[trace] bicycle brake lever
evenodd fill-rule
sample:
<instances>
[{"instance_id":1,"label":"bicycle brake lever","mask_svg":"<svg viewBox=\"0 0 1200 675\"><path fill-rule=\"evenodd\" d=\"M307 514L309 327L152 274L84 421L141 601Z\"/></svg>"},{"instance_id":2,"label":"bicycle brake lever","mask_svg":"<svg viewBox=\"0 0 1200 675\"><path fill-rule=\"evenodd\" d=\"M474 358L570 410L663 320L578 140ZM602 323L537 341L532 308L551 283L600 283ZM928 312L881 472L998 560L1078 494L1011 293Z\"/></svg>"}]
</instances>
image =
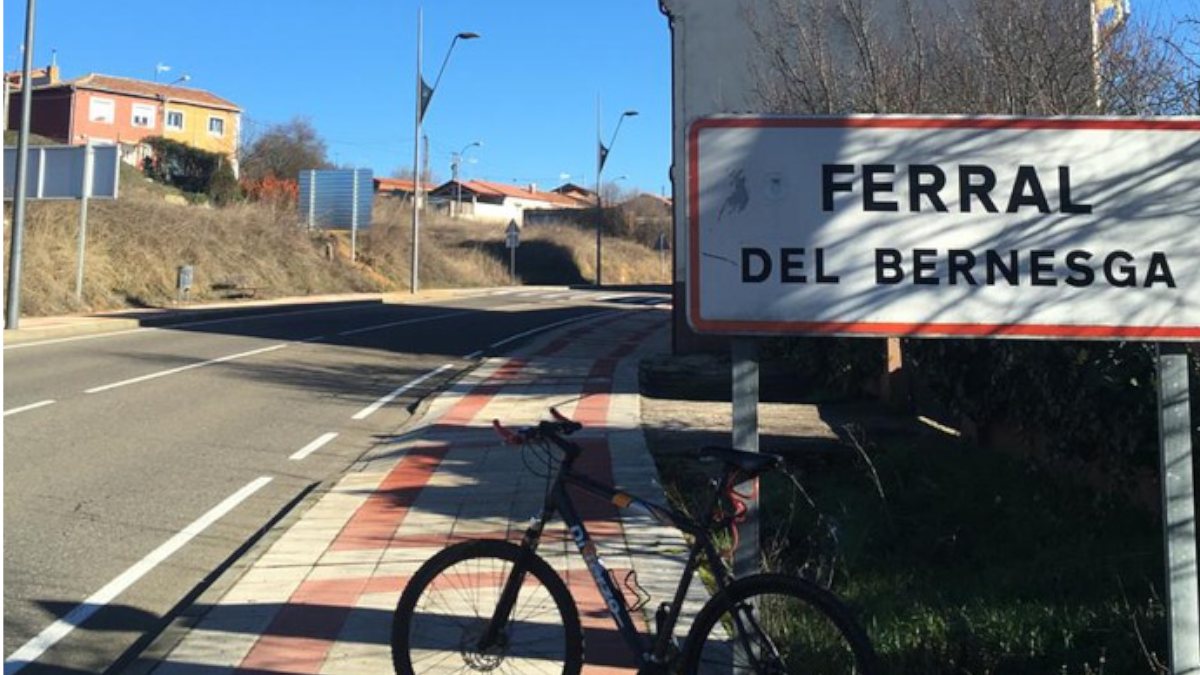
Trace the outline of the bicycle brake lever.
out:
<instances>
[{"instance_id":1,"label":"bicycle brake lever","mask_svg":"<svg viewBox=\"0 0 1200 675\"><path fill-rule=\"evenodd\" d=\"M523 445L524 439L521 435L506 428L502 425L498 419L493 419L492 425L494 429L502 438L505 444L510 445Z\"/></svg>"}]
</instances>

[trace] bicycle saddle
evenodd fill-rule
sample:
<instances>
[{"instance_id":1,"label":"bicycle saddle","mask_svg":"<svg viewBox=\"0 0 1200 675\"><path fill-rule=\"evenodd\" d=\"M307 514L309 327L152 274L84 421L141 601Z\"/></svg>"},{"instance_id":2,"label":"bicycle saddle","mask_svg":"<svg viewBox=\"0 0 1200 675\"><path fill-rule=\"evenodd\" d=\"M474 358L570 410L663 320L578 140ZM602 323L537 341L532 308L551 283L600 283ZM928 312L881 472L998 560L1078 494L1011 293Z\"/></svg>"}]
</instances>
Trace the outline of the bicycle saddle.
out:
<instances>
[{"instance_id":1,"label":"bicycle saddle","mask_svg":"<svg viewBox=\"0 0 1200 675\"><path fill-rule=\"evenodd\" d=\"M700 449L696 456L701 460L710 459L716 459L733 466L745 473L747 479L752 478L760 474L778 467L783 459L778 455L767 453L754 453L725 447L707 446Z\"/></svg>"}]
</instances>

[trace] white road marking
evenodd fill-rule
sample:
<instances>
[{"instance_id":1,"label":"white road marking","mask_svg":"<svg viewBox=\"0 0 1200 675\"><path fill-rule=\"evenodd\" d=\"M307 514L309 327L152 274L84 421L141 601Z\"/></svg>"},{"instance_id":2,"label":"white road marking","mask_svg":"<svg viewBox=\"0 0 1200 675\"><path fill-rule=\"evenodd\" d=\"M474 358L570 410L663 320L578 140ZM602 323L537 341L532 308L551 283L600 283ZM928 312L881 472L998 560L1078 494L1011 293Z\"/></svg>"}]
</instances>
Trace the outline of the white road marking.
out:
<instances>
[{"instance_id":1,"label":"white road marking","mask_svg":"<svg viewBox=\"0 0 1200 675\"><path fill-rule=\"evenodd\" d=\"M479 311L480 310L464 310L460 311L448 312L432 316L391 322L387 323L350 330L337 333L338 336L345 336L380 330L387 328L435 320Z\"/></svg>"},{"instance_id":2,"label":"white road marking","mask_svg":"<svg viewBox=\"0 0 1200 675\"><path fill-rule=\"evenodd\" d=\"M290 460L302 460L331 441L339 435L335 432L328 432L319 437L311 442L303 448L299 450L289 457Z\"/></svg>"},{"instance_id":3,"label":"white road marking","mask_svg":"<svg viewBox=\"0 0 1200 675\"><path fill-rule=\"evenodd\" d=\"M55 400L45 400L4 411L3 416L7 417L7 416L43 407L55 403Z\"/></svg>"},{"instance_id":4,"label":"white road marking","mask_svg":"<svg viewBox=\"0 0 1200 675\"><path fill-rule=\"evenodd\" d=\"M560 326L604 315L618 313L615 311L604 311L591 313L542 326L516 334L502 340L492 343L487 349L494 349L527 336L531 335Z\"/></svg>"},{"instance_id":5,"label":"white road marking","mask_svg":"<svg viewBox=\"0 0 1200 675\"><path fill-rule=\"evenodd\" d=\"M4 674L9 675L34 662L55 644L130 587L151 570L271 481L272 477L259 477L239 490L155 549L145 557L84 601L64 617L55 621L38 635L11 654L4 662Z\"/></svg>"},{"instance_id":6,"label":"white road marking","mask_svg":"<svg viewBox=\"0 0 1200 675\"><path fill-rule=\"evenodd\" d=\"M397 397L412 388L448 369L452 368L453 364L445 364L435 370L425 374L394 390L376 401L352 416L352 420L361 420L366 418Z\"/></svg>"},{"instance_id":7,"label":"white road marking","mask_svg":"<svg viewBox=\"0 0 1200 675\"><path fill-rule=\"evenodd\" d=\"M91 394L101 392L124 386L162 377L214 364L233 360L285 348L289 345L285 343L222 357L162 371L160 371L137 377L88 389L84 393Z\"/></svg>"}]
</instances>

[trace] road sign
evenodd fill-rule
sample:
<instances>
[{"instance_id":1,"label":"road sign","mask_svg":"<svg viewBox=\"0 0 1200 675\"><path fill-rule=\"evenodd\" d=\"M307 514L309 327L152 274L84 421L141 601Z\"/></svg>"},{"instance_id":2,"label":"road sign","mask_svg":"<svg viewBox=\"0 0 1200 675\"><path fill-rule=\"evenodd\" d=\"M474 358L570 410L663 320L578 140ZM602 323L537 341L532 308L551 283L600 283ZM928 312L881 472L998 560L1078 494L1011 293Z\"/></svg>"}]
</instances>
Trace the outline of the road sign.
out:
<instances>
[{"instance_id":1,"label":"road sign","mask_svg":"<svg viewBox=\"0 0 1200 675\"><path fill-rule=\"evenodd\" d=\"M520 229L515 220L511 220L506 229L505 244L510 253L510 282L516 283L515 266L515 261L516 251L520 244Z\"/></svg>"},{"instance_id":2,"label":"road sign","mask_svg":"<svg viewBox=\"0 0 1200 675\"><path fill-rule=\"evenodd\" d=\"M505 232L506 238L505 240L506 248L515 249L520 245L520 229L515 220L510 220Z\"/></svg>"},{"instance_id":3,"label":"road sign","mask_svg":"<svg viewBox=\"0 0 1200 675\"><path fill-rule=\"evenodd\" d=\"M28 178L26 185L26 197L32 199L80 199L84 197L85 177L88 161L88 146L49 145L45 146L30 146L27 156ZM90 190L86 195L93 199L116 199L118 195L119 173L119 153L116 145L92 145ZM15 170L17 151L16 147L5 147L4 152L4 200L12 200L15 189Z\"/></svg>"},{"instance_id":4,"label":"road sign","mask_svg":"<svg viewBox=\"0 0 1200 675\"><path fill-rule=\"evenodd\" d=\"M1200 338L1200 238L1193 236L1200 198L1200 119L1006 118L851 116L834 118L720 117L699 120L689 129L689 249L688 319L697 331L738 334L943 335L947 336L1189 340Z\"/></svg>"}]
</instances>

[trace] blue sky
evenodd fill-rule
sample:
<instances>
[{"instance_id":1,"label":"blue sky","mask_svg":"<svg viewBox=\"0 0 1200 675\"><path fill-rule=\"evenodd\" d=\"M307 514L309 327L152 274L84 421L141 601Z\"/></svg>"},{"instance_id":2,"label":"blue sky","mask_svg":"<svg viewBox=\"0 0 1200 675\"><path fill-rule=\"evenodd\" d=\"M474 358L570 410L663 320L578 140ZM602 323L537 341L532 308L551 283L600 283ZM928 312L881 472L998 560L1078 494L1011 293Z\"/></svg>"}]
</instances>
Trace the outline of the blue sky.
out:
<instances>
[{"instance_id":1,"label":"blue sky","mask_svg":"<svg viewBox=\"0 0 1200 675\"><path fill-rule=\"evenodd\" d=\"M624 175L620 188L669 193L670 135L670 85L669 32L655 0L481 2L466 0L424 2L424 73L431 84L454 35L467 30L481 34L482 39L458 42L425 119L424 132L429 136L431 170L441 179L449 179L451 155L476 140L484 145L466 152L465 177L552 187L566 180L594 184L597 98L601 99L606 144L623 109L636 109L640 115L625 120L604 171L605 180ZM197 4L134 0L111 3L39 1L34 54L36 66L48 64L54 48L64 78L94 72L153 80L157 62L172 67L158 78L166 83L188 73L188 86L207 89L242 106L248 129L305 115L327 142L332 161L373 168L379 176L412 165L417 3L412 0L297 0L289 3L218 0ZM4 1L4 69L19 69L25 1Z\"/></svg>"},{"instance_id":2,"label":"blue sky","mask_svg":"<svg viewBox=\"0 0 1200 675\"><path fill-rule=\"evenodd\" d=\"M437 0L424 2L425 76L431 83L455 33L473 30L484 37L457 44L423 126L430 139L430 166L438 178L449 178L451 154L478 140L484 145L468 151L464 177L551 187L566 180L591 185L595 179L597 97L601 99L606 143L622 110L635 109L640 115L625 121L604 172L606 180L625 175L621 188L669 193L670 137L670 52L668 27L654 0ZM190 74L190 85L211 91L242 105L249 130L302 116L310 118L328 144L330 159L340 164L369 167L382 176L412 165L417 0L297 0L287 3L257 0L209 0L202 4L131 0L116 3L40 0L35 41L35 65L48 64L53 48L65 78L93 72L154 80L156 63L169 65L162 82ZM18 69L25 10L23 0L4 1L4 69ZM1200 14L1200 0L1132 0L1134 15L1156 19Z\"/></svg>"}]
</instances>

